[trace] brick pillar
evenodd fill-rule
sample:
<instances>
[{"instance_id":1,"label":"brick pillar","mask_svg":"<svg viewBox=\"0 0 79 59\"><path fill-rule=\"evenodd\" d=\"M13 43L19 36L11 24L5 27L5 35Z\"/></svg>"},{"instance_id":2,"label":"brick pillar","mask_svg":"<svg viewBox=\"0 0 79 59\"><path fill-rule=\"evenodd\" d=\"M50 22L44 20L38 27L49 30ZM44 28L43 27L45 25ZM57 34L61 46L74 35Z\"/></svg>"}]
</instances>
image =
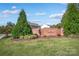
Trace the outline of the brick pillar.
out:
<instances>
[{"instance_id":1,"label":"brick pillar","mask_svg":"<svg viewBox=\"0 0 79 59\"><path fill-rule=\"evenodd\" d=\"M61 36L64 36L64 31L62 27L61 30Z\"/></svg>"}]
</instances>

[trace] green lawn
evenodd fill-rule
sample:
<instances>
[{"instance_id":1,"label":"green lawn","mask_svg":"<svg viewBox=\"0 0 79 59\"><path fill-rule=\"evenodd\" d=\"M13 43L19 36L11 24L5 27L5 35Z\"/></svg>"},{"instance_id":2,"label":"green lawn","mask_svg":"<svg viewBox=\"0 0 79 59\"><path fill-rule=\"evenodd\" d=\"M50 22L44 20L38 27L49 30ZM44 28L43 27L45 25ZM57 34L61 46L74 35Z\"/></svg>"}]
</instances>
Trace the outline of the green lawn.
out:
<instances>
[{"instance_id":1,"label":"green lawn","mask_svg":"<svg viewBox=\"0 0 79 59\"><path fill-rule=\"evenodd\" d=\"M78 38L76 39L72 38L74 39L68 38L45 38L39 39L35 40L37 39L33 40L30 40L26 41L28 40L24 41L13 41L9 38L1 40L0 41L0 55L7 55L11 56L11 55L15 56L19 55L20 56L24 55L22 56L29 56L27 55L33 56L37 56L35 55L42 56L42 55L45 56L43 55L48 56L57 56L64 55L62 56L67 55L69 56L70 55L79 56L79 39Z\"/></svg>"}]
</instances>

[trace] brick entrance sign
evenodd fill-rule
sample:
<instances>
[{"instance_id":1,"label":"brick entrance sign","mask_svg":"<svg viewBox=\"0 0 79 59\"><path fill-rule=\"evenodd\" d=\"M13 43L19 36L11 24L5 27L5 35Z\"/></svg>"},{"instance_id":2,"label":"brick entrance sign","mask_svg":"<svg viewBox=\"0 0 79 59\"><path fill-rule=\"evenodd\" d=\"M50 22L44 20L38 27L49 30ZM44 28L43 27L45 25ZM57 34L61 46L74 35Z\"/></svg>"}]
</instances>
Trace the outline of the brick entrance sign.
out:
<instances>
[{"instance_id":1,"label":"brick entrance sign","mask_svg":"<svg viewBox=\"0 0 79 59\"><path fill-rule=\"evenodd\" d=\"M63 36L64 35L63 32L63 28L33 28L32 30L33 34L36 34L41 37L52 37Z\"/></svg>"}]
</instances>

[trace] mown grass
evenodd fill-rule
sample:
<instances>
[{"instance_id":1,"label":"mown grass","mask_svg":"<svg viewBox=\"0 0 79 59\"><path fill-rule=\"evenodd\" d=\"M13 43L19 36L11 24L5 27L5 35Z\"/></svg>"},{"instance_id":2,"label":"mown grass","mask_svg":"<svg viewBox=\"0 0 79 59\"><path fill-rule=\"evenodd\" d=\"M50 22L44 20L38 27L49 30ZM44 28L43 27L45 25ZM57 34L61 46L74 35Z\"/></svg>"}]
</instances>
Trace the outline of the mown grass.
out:
<instances>
[{"instance_id":1,"label":"mown grass","mask_svg":"<svg viewBox=\"0 0 79 59\"><path fill-rule=\"evenodd\" d=\"M79 56L79 39L77 38L73 39L75 38L40 38L36 40L35 38L35 40L31 40L19 41L14 41L10 39L12 38L6 38L1 40L0 41L0 55L2 56L6 55L5 56L9 55L10 56L66 56L64 55L71 56Z\"/></svg>"}]
</instances>

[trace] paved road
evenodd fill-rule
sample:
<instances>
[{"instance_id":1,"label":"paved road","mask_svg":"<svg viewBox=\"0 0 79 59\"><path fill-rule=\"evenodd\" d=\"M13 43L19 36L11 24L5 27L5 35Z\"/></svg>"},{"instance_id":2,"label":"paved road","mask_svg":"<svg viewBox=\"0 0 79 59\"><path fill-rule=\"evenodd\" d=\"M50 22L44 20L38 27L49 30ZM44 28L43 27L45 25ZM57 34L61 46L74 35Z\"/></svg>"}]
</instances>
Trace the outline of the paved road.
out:
<instances>
[{"instance_id":1,"label":"paved road","mask_svg":"<svg viewBox=\"0 0 79 59\"><path fill-rule=\"evenodd\" d=\"M6 35L4 34L0 34L0 39L4 38Z\"/></svg>"}]
</instances>

